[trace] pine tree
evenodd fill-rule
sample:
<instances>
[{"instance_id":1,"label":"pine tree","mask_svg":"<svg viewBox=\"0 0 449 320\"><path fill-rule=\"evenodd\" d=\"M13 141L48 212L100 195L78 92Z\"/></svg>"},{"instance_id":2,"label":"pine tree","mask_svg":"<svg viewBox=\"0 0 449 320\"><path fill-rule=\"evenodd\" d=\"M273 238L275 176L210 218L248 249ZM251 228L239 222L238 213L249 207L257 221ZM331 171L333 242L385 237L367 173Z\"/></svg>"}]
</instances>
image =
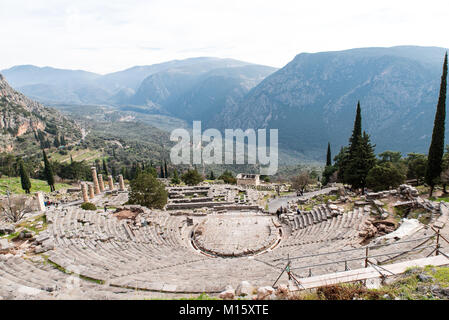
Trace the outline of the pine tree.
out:
<instances>
[{"instance_id":1,"label":"pine tree","mask_svg":"<svg viewBox=\"0 0 449 320\"><path fill-rule=\"evenodd\" d=\"M209 180L215 180L215 176L213 171L210 172Z\"/></svg>"},{"instance_id":2,"label":"pine tree","mask_svg":"<svg viewBox=\"0 0 449 320\"><path fill-rule=\"evenodd\" d=\"M31 186L31 182L27 171L26 170L22 159L20 159L19 162L19 167L21 183L22 188L28 195L30 192Z\"/></svg>"},{"instance_id":3,"label":"pine tree","mask_svg":"<svg viewBox=\"0 0 449 320\"><path fill-rule=\"evenodd\" d=\"M334 157L334 166L337 171L337 180L340 182L344 182L345 170L345 169L347 165L349 156L348 147L346 146L344 147L342 146L339 153Z\"/></svg>"},{"instance_id":4,"label":"pine tree","mask_svg":"<svg viewBox=\"0 0 449 320\"><path fill-rule=\"evenodd\" d=\"M445 55L441 80L439 98L434 123L431 143L429 149L425 180L430 187L430 196L432 196L434 187L437 182L442 170L442 159L444 152L444 136L445 128L446 106L447 75L448 68L447 52Z\"/></svg>"},{"instance_id":5,"label":"pine tree","mask_svg":"<svg viewBox=\"0 0 449 320\"><path fill-rule=\"evenodd\" d=\"M53 170L51 165L48 160L48 159L44 149L43 152L44 170L45 177L49 186L50 186L50 190L51 192L55 191L54 183L55 185L55 183Z\"/></svg>"},{"instance_id":6,"label":"pine tree","mask_svg":"<svg viewBox=\"0 0 449 320\"><path fill-rule=\"evenodd\" d=\"M331 151L330 142L328 142L327 154L326 165L327 166L331 166L332 164L331 155Z\"/></svg>"}]
</instances>

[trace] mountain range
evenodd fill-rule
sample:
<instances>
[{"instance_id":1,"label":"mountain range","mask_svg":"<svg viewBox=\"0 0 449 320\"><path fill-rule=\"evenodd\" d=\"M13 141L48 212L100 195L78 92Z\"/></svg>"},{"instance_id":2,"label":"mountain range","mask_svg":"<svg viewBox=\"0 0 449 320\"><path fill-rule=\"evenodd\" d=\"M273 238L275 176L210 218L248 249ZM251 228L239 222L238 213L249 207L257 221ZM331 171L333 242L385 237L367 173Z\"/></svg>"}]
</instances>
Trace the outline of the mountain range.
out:
<instances>
[{"instance_id":1,"label":"mountain range","mask_svg":"<svg viewBox=\"0 0 449 320\"><path fill-rule=\"evenodd\" d=\"M2 71L14 88L43 103L84 105L93 104L111 105L123 111L132 111L134 116L139 113L152 114L180 119L184 121L203 120L203 128L270 128L279 129L279 146L299 158L324 161L326 145L330 142L335 155L341 146L346 145L352 129L357 101L361 102L363 126L376 145L376 152L395 150L405 153L414 152L426 153L429 146L438 94L444 54L447 49L436 47L400 46L388 48L365 48L340 51L298 54L290 63L280 69L229 59L209 58L197 58L171 61L155 65L135 67L122 71L105 75L100 75L84 71L67 70L29 66L18 66Z\"/></svg>"},{"instance_id":2,"label":"mountain range","mask_svg":"<svg viewBox=\"0 0 449 320\"><path fill-rule=\"evenodd\" d=\"M30 65L15 66L1 71L13 87L31 98L47 104L72 104L77 105L100 104L107 104L115 106L136 105L143 105L150 109L160 109L160 102L164 102L168 99L172 101L175 95L185 93L186 90L194 87L196 82L200 85L210 77L217 83L217 77L221 77L218 82L223 81L225 86L234 81L236 87L242 82L242 87L253 86L277 69L269 67L256 65L236 60L204 57L181 60L176 60L148 66L136 66L125 70L104 75L78 70L57 69L50 67L38 67Z\"/></svg>"},{"instance_id":3,"label":"mountain range","mask_svg":"<svg viewBox=\"0 0 449 320\"><path fill-rule=\"evenodd\" d=\"M427 152L430 141L438 96L445 48L400 46L391 48L367 48L333 52L307 53L299 54L283 68L269 76L249 92L241 102L223 112L222 117L224 127L261 128L279 128L279 139L281 148L295 150L316 159L323 159L328 140L334 148L334 154L343 145L347 144L353 125L357 101L361 102L363 129L371 135L373 143L377 144L376 151L394 150L404 152Z\"/></svg>"}]
</instances>

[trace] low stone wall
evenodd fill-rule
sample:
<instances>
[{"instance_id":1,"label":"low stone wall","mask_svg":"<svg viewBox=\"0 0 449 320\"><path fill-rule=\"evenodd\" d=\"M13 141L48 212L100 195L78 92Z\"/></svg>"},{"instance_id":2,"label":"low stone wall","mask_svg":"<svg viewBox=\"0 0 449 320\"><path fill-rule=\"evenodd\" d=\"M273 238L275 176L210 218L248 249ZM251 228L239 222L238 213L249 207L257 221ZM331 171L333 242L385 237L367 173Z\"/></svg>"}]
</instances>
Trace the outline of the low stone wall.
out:
<instances>
[{"instance_id":1,"label":"low stone wall","mask_svg":"<svg viewBox=\"0 0 449 320\"><path fill-rule=\"evenodd\" d=\"M237 210L235 211L242 210L251 210L262 211L262 208L256 205L219 205L215 207L215 209L220 210Z\"/></svg>"},{"instance_id":2,"label":"low stone wall","mask_svg":"<svg viewBox=\"0 0 449 320\"><path fill-rule=\"evenodd\" d=\"M189 209L206 207L207 208L213 208L222 205L226 205L233 204L230 202L216 202L210 201L212 202L201 202L181 203L175 203L167 204L166 209L168 210L172 210Z\"/></svg>"},{"instance_id":3,"label":"low stone wall","mask_svg":"<svg viewBox=\"0 0 449 320\"><path fill-rule=\"evenodd\" d=\"M186 198L174 199L170 200L170 204L188 203L205 202L212 202L214 198L210 197L199 197L197 198Z\"/></svg>"},{"instance_id":4,"label":"low stone wall","mask_svg":"<svg viewBox=\"0 0 449 320\"><path fill-rule=\"evenodd\" d=\"M367 192L366 194L366 198L369 199L376 199L383 198L387 197L391 195L395 196L399 195L405 197L410 197L415 198L419 196L419 194L418 190L414 187L410 185L404 184L403 184L398 187L398 189L388 190L377 192Z\"/></svg>"}]
</instances>

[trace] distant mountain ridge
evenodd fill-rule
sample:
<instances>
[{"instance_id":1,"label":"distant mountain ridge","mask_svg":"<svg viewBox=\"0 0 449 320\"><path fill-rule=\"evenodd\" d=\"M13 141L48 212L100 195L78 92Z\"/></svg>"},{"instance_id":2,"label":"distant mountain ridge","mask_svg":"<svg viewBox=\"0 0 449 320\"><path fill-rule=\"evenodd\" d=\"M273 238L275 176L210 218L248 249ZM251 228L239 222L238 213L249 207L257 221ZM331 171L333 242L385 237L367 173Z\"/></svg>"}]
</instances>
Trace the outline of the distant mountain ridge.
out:
<instances>
[{"instance_id":1,"label":"distant mountain ridge","mask_svg":"<svg viewBox=\"0 0 449 320\"><path fill-rule=\"evenodd\" d=\"M16 85L25 84L22 92L40 101L50 100L56 105L61 103L114 105L123 111L160 115L164 117L178 118L184 121L203 120L203 128L270 128L279 129L279 142L282 149L288 151L297 158L324 161L327 142L331 143L333 154L337 153L341 145L347 145L354 119L356 103L361 100L363 127L371 136L377 152L392 150L426 153L429 146L437 100L444 54L447 49L434 47L399 46L388 48L363 48L340 51L298 54L290 63L280 69L257 65L230 59L200 58L177 60L150 66L138 66L104 76L75 71L66 76L74 86L55 86L51 83L31 83L30 79L19 79L26 73L20 74L14 68L6 70L5 74L14 74L13 80Z\"/></svg>"},{"instance_id":2,"label":"distant mountain ridge","mask_svg":"<svg viewBox=\"0 0 449 320\"><path fill-rule=\"evenodd\" d=\"M225 59L205 57L176 60L146 66L137 66L120 71L103 75L93 73L80 70L73 70L57 69L49 67L37 67L29 65L17 66L0 71L9 79L12 86L26 95L43 103L56 104L76 104L80 105L89 104L134 105L148 104L151 109L153 103L146 93L142 92L141 85L147 78L152 76L157 79L158 75L161 79L173 74L177 77L184 75L198 76L216 69L232 69L244 66L260 67L264 71L265 76L275 71L275 68L253 65L253 64L232 59ZM172 81L183 81L177 78ZM183 88L187 86L183 84Z\"/></svg>"},{"instance_id":3,"label":"distant mountain ridge","mask_svg":"<svg viewBox=\"0 0 449 320\"><path fill-rule=\"evenodd\" d=\"M334 155L341 146L347 144L354 120L356 104L360 99L362 108L363 129L370 134L378 152L390 149L404 152L421 152L426 153L429 146L437 100L445 49L434 47L419 47L406 46L389 48L366 48L332 52L304 53L297 55L289 64L266 78L249 92L241 102L223 111L220 116L222 128L279 128L279 141L282 148L298 151L315 160L324 160L327 141L332 143Z\"/></svg>"}]
</instances>

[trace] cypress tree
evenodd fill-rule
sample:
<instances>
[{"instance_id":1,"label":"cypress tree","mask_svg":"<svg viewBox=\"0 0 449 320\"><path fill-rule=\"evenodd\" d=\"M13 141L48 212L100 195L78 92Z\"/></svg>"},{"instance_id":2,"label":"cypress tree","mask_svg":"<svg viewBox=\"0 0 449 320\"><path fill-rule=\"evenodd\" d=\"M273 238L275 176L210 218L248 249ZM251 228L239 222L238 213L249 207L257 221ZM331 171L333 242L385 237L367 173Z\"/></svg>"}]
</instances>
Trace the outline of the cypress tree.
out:
<instances>
[{"instance_id":1,"label":"cypress tree","mask_svg":"<svg viewBox=\"0 0 449 320\"><path fill-rule=\"evenodd\" d=\"M322 174L323 178L322 181L323 185L325 185L329 182L330 178L335 171L336 170L332 165L331 152L330 143L328 142L327 154L326 159L326 165Z\"/></svg>"},{"instance_id":2,"label":"cypress tree","mask_svg":"<svg viewBox=\"0 0 449 320\"><path fill-rule=\"evenodd\" d=\"M362 125L361 112L360 101L358 101L356 112L356 118L355 118L353 131L349 141L350 141L349 152L350 157L354 152L357 148L360 141L362 137Z\"/></svg>"},{"instance_id":3,"label":"cypress tree","mask_svg":"<svg viewBox=\"0 0 449 320\"><path fill-rule=\"evenodd\" d=\"M444 134L445 128L446 106L447 75L448 62L446 53L445 55L441 80L439 96L436 113L435 117L431 143L429 148L427 165L425 179L426 183L430 186L430 196L432 196L433 190L442 170L442 160L444 152Z\"/></svg>"},{"instance_id":4,"label":"cypress tree","mask_svg":"<svg viewBox=\"0 0 449 320\"><path fill-rule=\"evenodd\" d=\"M140 173L141 175L142 171L141 167L139 163L136 163L136 167L135 176L136 179L139 175Z\"/></svg>"},{"instance_id":5,"label":"cypress tree","mask_svg":"<svg viewBox=\"0 0 449 320\"><path fill-rule=\"evenodd\" d=\"M65 141L64 135L61 135L61 138L59 138L59 145L64 146L65 146L66 142Z\"/></svg>"},{"instance_id":6,"label":"cypress tree","mask_svg":"<svg viewBox=\"0 0 449 320\"><path fill-rule=\"evenodd\" d=\"M56 136L54 140L54 147L58 148L60 146L60 142L58 136Z\"/></svg>"},{"instance_id":7,"label":"cypress tree","mask_svg":"<svg viewBox=\"0 0 449 320\"><path fill-rule=\"evenodd\" d=\"M366 178L369 171L375 164L376 160L374 152L374 147L376 146L371 145L369 135L364 132L362 133L362 124L360 100L357 105L356 116L352 135L350 138L350 144L345 155L342 155L340 160L343 166L343 181L351 185L353 189L361 188L363 194L366 186Z\"/></svg>"},{"instance_id":8,"label":"cypress tree","mask_svg":"<svg viewBox=\"0 0 449 320\"><path fill-rule=\"evenodd\" d=\"M54 183L55 185L54 175L52 167L49 162L47 156L45 152L43 149L44 172L48 185L50 186L50 190L51 192L55 191L55 190Z\"/></svg>"},{"instance_id":9,"label":"cypress tree","mask_svg":"<svg viewBox=\"0 0 449 320\"><path fill-rule=\"evenodd\" d=\"M164 178L165 176L163 165L161 163L160 168L160 178Z\"/></svg>"},{"instance_id":10,"label":"cypress tree","mask_svg":"<svg viewBox=\"0 0 449 320\"><path fill-rule=\"evenodd\" d=\"M340 182L344 182L345 170L348 160L348 154L349 154L347 145L344 147L342 146L339 153L334 157L334 166L337 171L337 180Z\"/></svg>"},{"instance_id":11,"label":"cypress tree","mask_svg":"<svg viewBox=\"0 0 449 320\"><path fill-rule=\"evenodd\" d=\"M103 167L103 171L107 177L109 174L109 172L107 166L106 161L104 158L102 162Z\"/></svg>"},{"instance_id":12,"label":"cypress tree","mask_svg":"<svg viewBox=\"0 0 449 320\"><path fill-rule=\"evenodd\" d=\"M19 162L19 167L21 183L22 188L28 195L30 192L31 186L31 182L27 171L26 170L22 159L20 159Z\"/></svg>"},{"instance_id":13,"label":"cypress tree","mask_svg":"<svg viewBox=\"0 0 449 320\"><path fill-rule=\"evenodd\" d=\"M95 165L97 173L101 172L101 169L100 160L98 159L95 160Z\"/></svg>"},{"instance_id":14,"label":"cypress tree","mask_svg":"<svg viewBox=\"0 0 449 320\"><path fill-rule=\"evenodd\" d=\"M167 167L167 163L164 159L164 178L168 178L169 176L168 170Z\"/></svg>"},{"instance_id":15,"label":"cypress tree","mask_svg":"<svg viewBox=\"0 0 449 320\"><path fill-rule=\"evenodd\" d=\"M132 180L136 178L137 174L137 163L133 163L130 170L129 175L129 180Z\"/></svg>"},{"instance_id":16,"label":"cypress tree","mask_svg":"<svg viewBox=\"0 0 449 320\"><path fill-rule=\"evenodd\" d=\"M127 167L122 167L120 171L124 179L129 179L128 174Z\"/></svg>"},{"instance_id":17,"label":"cypress tree","mask_svg":"<svg viewBox=\"0 0 449 320\"><path fill-rule=\"evenodd\" d=\"M347 183L351 184L352 188L355 189L361 188L363 195L365 190L366 184L366 178L369 172L374 166L376 162L376 159L374 151L375 146L371 144L369 135L364 132L360 140L353 153L353 157L348 160L348 165L345 173L346 177Z\"/></svg>"},{"instance_id":18,"label":"cypress tree","mask_svg":"<svg viewBox=\"0 0 449 320\"><path fill-rule=\"evenodd\" d=\"M338 175L340 181L351 184L350 180L354 180L351 176L355 173L350 171L349 167L351 164L351 162L354 162L356 149L359 147L360 142L362 138L362 125L361 112L360 101L358 101L356 111L356 115L352 134L349 140L349 146L340 157L340 163ZM344 151L342 149L340 153Z\"/></svg>"},{"instance_id":19,"label":"cypress tree","mask_svg":"<svg viewBox=\"0 0 449 320\"><path fill-rule=\"evenodd\" d=\"M330 166L332 165L331 154L330 142L328 142L327 154L326 165L326 166Z\"/></svg>"}]
</instances>

